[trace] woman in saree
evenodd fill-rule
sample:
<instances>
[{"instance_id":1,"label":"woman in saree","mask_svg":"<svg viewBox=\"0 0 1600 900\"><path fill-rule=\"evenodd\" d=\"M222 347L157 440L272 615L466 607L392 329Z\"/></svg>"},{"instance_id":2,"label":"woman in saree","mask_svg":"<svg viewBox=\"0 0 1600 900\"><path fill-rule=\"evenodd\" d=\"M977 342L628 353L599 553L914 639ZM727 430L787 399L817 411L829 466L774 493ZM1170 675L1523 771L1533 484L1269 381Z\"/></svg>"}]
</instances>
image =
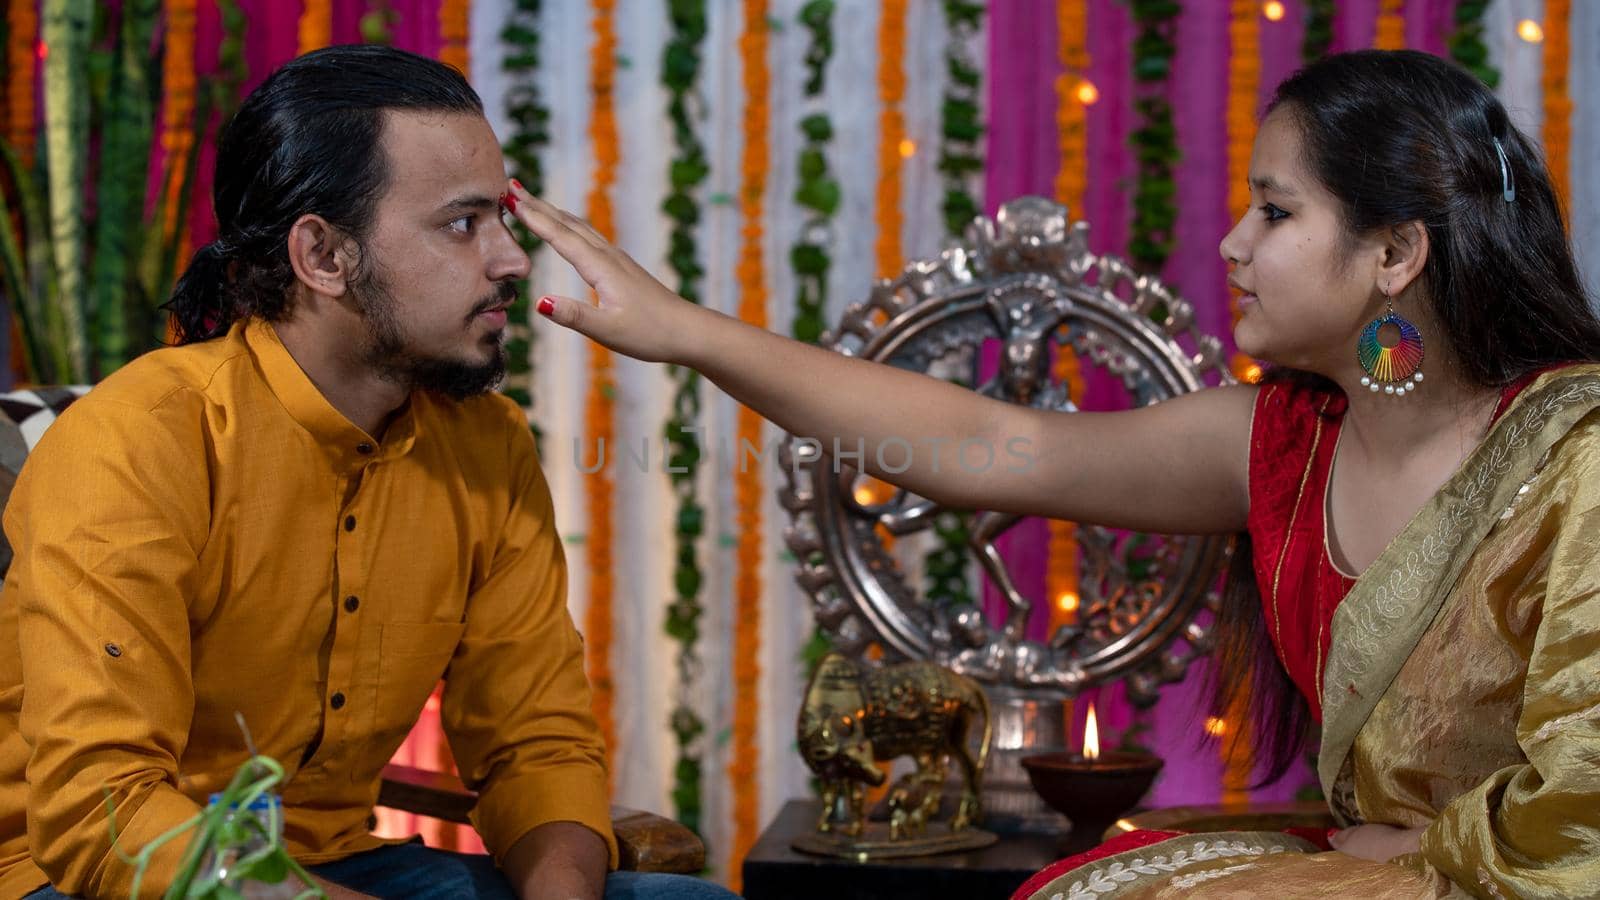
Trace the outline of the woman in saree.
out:
<instances>
[{"instance_id":1,"label":"woman in saree","mask_svg":"<svg viewBox=\"0 0 1600 900\"><path fill-rule=\"evenodd\" d=\"M832 444L1027 439L1038 460L1025 471L972 471L918 455L907 469L871 473L950 507L992 509L1156 532L1241 534L1220 623L1214 709L1225 710L1244 686L1269 776L1281 775L1320 725L1319 778L1337 822L1331 849L1286 833L1134 834L1043 871L1018 894L1056 900L1143 896L1600 896L1600 562L1600 328L1577 275L1555 194L1539 153L1482 83L1451 64L1420 53L1367 51L1325 58L1282 83L1258 132L1249 173L1252 207L1220 243L1242 311L1234 336L1239 349L1275 367L1264 385L1224 385L1130 412L1061 414L1005 404L938 380L808 347L681 300L578 219L512 187L514 213L593 285L598 303L545 296L540 312L620 353L692 367L785 430Z\"/></svg>"}]
</instances>

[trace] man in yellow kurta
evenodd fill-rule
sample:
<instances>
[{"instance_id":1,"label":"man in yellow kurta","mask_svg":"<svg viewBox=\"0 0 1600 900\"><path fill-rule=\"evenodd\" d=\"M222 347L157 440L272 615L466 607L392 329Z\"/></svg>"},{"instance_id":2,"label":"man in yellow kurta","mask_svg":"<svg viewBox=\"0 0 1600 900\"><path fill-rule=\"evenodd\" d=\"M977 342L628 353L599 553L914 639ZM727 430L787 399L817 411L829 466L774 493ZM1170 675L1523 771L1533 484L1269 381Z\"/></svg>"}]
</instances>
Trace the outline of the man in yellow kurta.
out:
<instances>
[{"instance_id":1,"label":"man in yellow kurta","mask_svg":"<svg viewBox=\"0 0 1600 900\"><path fill-rule=\"evenodd\" d=\"M410 896L445 875L416 874L410 884L349 880L339 862L389 850L368 832L382 769L443 677L442 720L465 781L482 792L473 819L505 880L497 895L598 897L617 850L610 832L604 749L590 710L580 640L565 606L565 567L549 494L522 410L490 389L503 373L506 308L530 265L500 216L504 162L476 95L453 69L387 48L332 48L289 63L253 93L221 137L215 195L220 239L199 251L172 300L181 346L150 353L109 377L52 424L22 471L3 521L16 553L0 602L0 658L0 896L126 896L135 871L112 847L105 800L114 802L121 849L131 853L192 816L249 755L234 714L243 714L258 750L284 764L285 845L326 884ZM147 895L166 889L186 841L176 840L157 853L143 883ZM394 870L395 858L371 858L365 869Z\"/></svg>"}]
</instances>

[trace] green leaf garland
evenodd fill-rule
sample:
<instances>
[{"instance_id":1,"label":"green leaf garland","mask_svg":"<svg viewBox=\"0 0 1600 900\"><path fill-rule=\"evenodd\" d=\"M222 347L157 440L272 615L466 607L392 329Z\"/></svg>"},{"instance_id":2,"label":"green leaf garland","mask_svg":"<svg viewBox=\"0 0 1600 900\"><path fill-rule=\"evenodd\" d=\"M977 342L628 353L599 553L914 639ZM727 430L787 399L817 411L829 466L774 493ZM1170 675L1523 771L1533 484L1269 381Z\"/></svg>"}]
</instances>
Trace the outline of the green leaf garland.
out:
<instances>
[{"instance_id":1,"label":"green leaf garland","mask_svg":"<svg viewBox=\"0 0 1600 900\"><path fill-rule=\"evenodd\" d=\"M828 167L827 150L833 136L833 127L825 104L826 68L834 52L832 21L836 5L834 0L811 0L803 5L797 17L810 36L804 59L806 78L803 89L807 112L797 124L805 140L797 161L799 182L793 199L807 214L800 236L791 249L790 260L796 279L796 304L790 332L795 339L816 344L826 329L824 314L827 297L827 278L831 265L832 220L839 208L843 191ZM799 653L805 681L809 679L821 659L833 648L825 632L817 626Z\"/></svg>"},{"instance_id":2,"label":"green leaf garland","mask_svg":"<svg viewBox=\"0 0 1600 900\"><path fill-rule=\"evenodd\" d=\"M947 29L946 59L947 81L941 109L941 146L938 166L944 181L943 215L947 237L959 238L969 223L981 213L981 206L971 189L973 179L984 171L980 144L985 130L981 116L981 70L967 51L969 41L981 26L985 4L968 0L947 0L943 3ZM974 603L969 580L971 513L948 511L939 516L935 523L936 548L924 557L925 597L930 604L946 609Z\"/></svg>"},{"instance_id":3,"label":"green leaf garland","mask_svg":"<svg viewBox=\"0 0 1600 900\"><path fill-rule=\"evenodd\" d=\"M672 366L669 371L676 387L664 433L668 456L667 473L679 507L674 524L675 558L673 578L674 598L667 610L665 633L677 642L678 697L669 720L677 745L672 794L677 819L696 833L701 832L703 767L698 747L706 725L693 706L692 688L699 668L697 649L702 608L699 597L704 578L698 560L698 545L704 534L705 511L697 495L696 485L702 454L695 427L701 415L700 375L691 368ZM666 0L672 34L663 53L661 79L669 94L668 112L676 152L668 167L668 192L661 208L671 222L667 260L677 277L676 291L690 302L701 303L699 283L704 273L695 235L700 216L699 189L710 173L705 148L697 134L690 106L701 69L701 46L707 33L706 0Z\"/></svg>"},{"instance_id":4,"label":"green leaf garland","mask_svg":"<svg viewBox=\"0 0 1600 900\"><path fill-rule=\"evenodd\" d=\"M544 186L540 152L549 142L549 110L544 104L536 80L539 63L539 24L540 0L516 0L499 35L505 50L500 67L508 76L509 86L504 101L506 114L511 123L511 132L502 148L506 158L511 161L516 176L531 195L542 196ZM534 377L531 352L535 335L531 320L531 282L526 280L518 284L516 298L507 312L512 325L507 331L507 377L504 393L525 408L532 409ZM543 243L527 230L515 229L520 244L532 257ZM537 443L543 437L538 425L532 426Z\"/></svg>"},{"instance_id":5,"label":"green leaf garland","mask_svg":"<svg viewBox=\"0 0 1600 900\"><path fill-rule=\"evenodd\" d=\"M1133 216L1128 253L1140 272L1158 273L1171 253L1177 216L1174 169L1180 158L1171 106L1167 96L1173 58L1176 52L1175 39L1180 6L1175 0L1128 0L1138 31L1133 47L1132 70L1139 89L1135 105L1140 123L1128 139L1137 159L1137 174L1133 197Z\"/></svg>"},{"instance_id":6,"label":"green leaf garland","mask_svg":"<svg viewBox=\"0 0 1600 900\"><path fill-rule=\"evenodd\" d=\"M1334 0L1305 0L1304 18L1305 24L1301 49L1302 60L1308 64L1317 60L1328 53L1332 45L1333 37Z\"/></svg>"},{"instance_id":7,"label":"green leaf garland","mask_svg":"<svg viewBox=\"0 0 1600 900\"><path fill-rule=\"evenodd\" d=\"M1454 12L1455 29L1448 38L1447 44L1450 58L1470 71L1491 88L1496 88L1500 79L1500 73L1490 62L1488 47L1483 38L1484 30L1483 19L1489 5L1488 0L1459 0Z\"/></svg>"}]
</instances>

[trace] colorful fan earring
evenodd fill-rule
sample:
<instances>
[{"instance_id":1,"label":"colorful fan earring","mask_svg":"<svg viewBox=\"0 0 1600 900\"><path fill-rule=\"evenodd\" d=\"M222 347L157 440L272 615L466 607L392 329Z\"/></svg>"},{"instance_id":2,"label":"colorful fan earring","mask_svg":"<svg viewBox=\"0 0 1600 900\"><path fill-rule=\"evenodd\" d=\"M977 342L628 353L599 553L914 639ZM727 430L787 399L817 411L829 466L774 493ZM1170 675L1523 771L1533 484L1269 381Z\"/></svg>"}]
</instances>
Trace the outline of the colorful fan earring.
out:
<instances>
[{"instance_id":1,"label":"colorful fan earring","mask_svg":"<svg viewBox=\"0 0 1600 900\"><path fill-rule=\"evenodd\" d=\"M1360 383L1374 393L1382 392L1388 395L1402 396L1416 389L1425 376L1419 370L1424 354L1422 337L1415 325L1394 312L1392 298L1384 291L1387 307L1386 312L1369 322L1360 335L1357 346L1357 359L1366 374ZM1385 340L1393 341L1386 346Z\"/></svg>"}]
</instances>

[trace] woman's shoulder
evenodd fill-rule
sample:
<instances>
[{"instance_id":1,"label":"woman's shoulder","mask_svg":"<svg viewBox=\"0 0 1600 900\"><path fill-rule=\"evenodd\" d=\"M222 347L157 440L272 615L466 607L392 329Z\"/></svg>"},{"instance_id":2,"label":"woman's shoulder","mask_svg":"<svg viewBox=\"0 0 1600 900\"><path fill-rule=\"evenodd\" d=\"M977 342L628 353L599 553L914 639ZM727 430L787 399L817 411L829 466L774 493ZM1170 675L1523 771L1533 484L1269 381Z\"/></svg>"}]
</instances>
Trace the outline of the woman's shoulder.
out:
<instances>
[{"instance_id":1,"label":"woman's shoulder","mask_svg":"<svg viewBox=\"0 0 1600 900\"><path fill-rule=\"evenodd\" d=\"M1316 442L1317 436L1342 420L1347 404L1344 394L1333 383L1307 377L1291 376L1268 379L1261 385L1256 397L1251 429L1251 451L1253 457L1262 454L1282 454L1298 447Z\"/></svg>"}]
</instances>

